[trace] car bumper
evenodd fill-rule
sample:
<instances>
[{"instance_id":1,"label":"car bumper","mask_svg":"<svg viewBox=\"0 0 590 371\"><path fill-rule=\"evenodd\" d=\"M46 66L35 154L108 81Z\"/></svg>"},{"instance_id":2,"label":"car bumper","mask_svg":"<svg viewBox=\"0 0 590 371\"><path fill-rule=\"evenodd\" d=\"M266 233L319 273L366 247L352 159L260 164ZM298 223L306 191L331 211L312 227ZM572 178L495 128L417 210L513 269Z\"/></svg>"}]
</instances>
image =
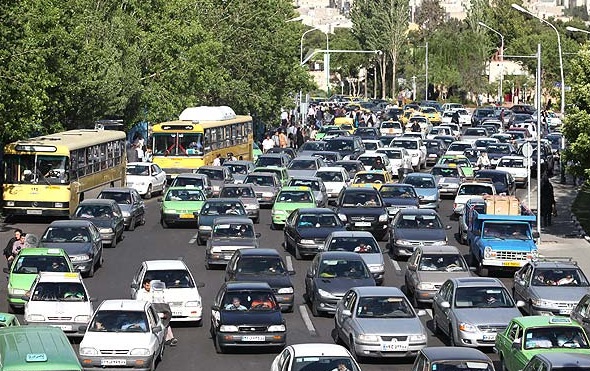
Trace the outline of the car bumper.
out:
<instances>
[{"instance_id":1,"label":"car bumper","mask_svg":"<svg viewBox=\"0 0 590 371\"><path fill-rule=\"evenodd\" d=\"M132 369L138 371L150 371L155 355L145 356L125 356L105 357L104 355L98 356L83 356L79 355L79 360L84 370L98 371L111 370Z\"/></svg>"},{"instance_id":2,"label":"car bumper","mask_svg":"<svg viewBox=\"0 0 590 371\"><path fill-rule=\"evenodd\" d=\"M316 254L323 248L323 244L305 244L297 243L297 248L302 256L312 256Z\"/></svg>"},{"instance_id":3,"label":"car bumper","mask_svg":"<svg viewBox=\"0 0 590 371\"><path fill-rule=\"evenodd\" d=\"M424 209L434 209L438 208L439 204L439 200L438 199L436 200L421 200L419 204L419 208Z\"/></svg>"},{"instance_id":4,"label":"car bumper","mask_svg":"<svg viewBox=\"0 0 590 371\"><path fill-rule=\"evenodd\" d=\"M294 294L275 294L275 297L279 306L282 311L289 311L293 308L294 304Z\"/></svg>"},{"instance_id":5,"label":"car bumper","mask_svg":"<svg viewBox=\"0 0 590 371\"><path fill-rule=\"evenodd\" d=\"M200 227L199 226L198 233L198 237L203 240L210 238L212 231L211 229L203 229Z\"/></svg>"},{"instance_id":6,"label":"car bumper","mask_svg":"<svg viewBox=\"0 0 590 371\"><path fill-rule=\"evenodd\" d=\"M415 292L415 296L417 301L421 303L432 303L434 297L438 291L439 290L424 290L416 289Z\"/></svg>"},{"instance_id":7,"label":"car bumper","mask_svg":"<svg viewBox=\"0 0 590 371\"><path fill-rule=\"evenodd\" d=\"M79 262L72 263L75 271L78 271L82 273L86 273L90 271L94 263L93 259Z\"/></svg>"},{"instance_id":8,"label":"car bumper","mask_svg":"<svg viewBox=\"0 0 590 371\"><path fill-rule=\"evenodd\" d=\"M26 302L22 300L22 296L25 294L11 295L10 293L7 297L8 302L11 307L16 308L24 308L25 303Z\"/></svg>"},{"instance_id":9,"label":"car bumper","mask_svg":"<svg viewBox=\"0 0 590 371\"><path fill-rule=\"evenodd\" d=\"M79 327L87 325L87 323L67 322L31 322L27 321L26 324L30 326L47 326L60 328L68 337L84 337L84 332L79 332Z\"/></svg>"},{"instance_id":10,"label":"car bumper","mask_svg":"<svg viewBox=\"0 0 590 371\"><path fill-rule=\"evenodd\" d=\"M470 333L459 331L458 335L457 340L458 345L469 347L494 347L495 345L496 333L487 333L479 332Z\"/></svg>"},{"instance_id":11,"label":"car bumper","mask_svg":"<svg viewBox=\"0 0 590 371\"><path fill-rule=\"evenodd\" d=\"M134 189L142 196L146 195L147 193L148 188L148 184L131 184L127 183L127 187L133 188Z\"/></svg>"},{"instance_id":12,"label":"car bumper","mask_svg":"<svg viewBox=\"0 0 590 371\"><path fill-rule=\"evenodd\" d=\"M259 205L263 206L272 206L274 203L274 196L272 197L258 197L257 199L259 203Z\"/></svg>"},{"instance_id":13,"label":"car bumper","mask_svg":"<svg viewBox=\"0 0 590 371\"><path fill-rule=\"evenodd\" d=\"M393 250L395 253L395 255L402 256L406 256L408 257L412 255L414 251L417 246L400 245L394 242L391 245Z\"/></svg>"},{"instance_id":14,"label":"car bumper","mask_svg":"<svg viewBox=\"0 0 590 371\"><path fill-rule=\"evenodd\" d=\"M171 320L173 322L197 322L202 320L202 307L187 307L183 306L181 307L171 306L172 317Z\"/></svg>"},{"instance_id":15,"label":"car bumper","mask_svg":"<svg viewBox=\"0 0 590 371\"><path fill-rule=\"evenodd\" d=\"M429 156L427 156L426 159L426 163L429 164L434 164L438 162L439 158L438 156L433 157Z\"/></svg>"},{"instance_id":16,"label":"car bumper","mask_svg":"<svg viewBox=\"0 0 590 371\"><path fill-rule=\"evenodd\" d=\"M485 266L497 267L510 268L519 268L524 266L529 260L509 260L489 259L485 259L485 257L482 261L482 265Z\"/></svg>"},{"instance_id":17,"label":"car bumper","mask_svg":"<svg viewBox=\"0 0 590 371\"><path fill-rule=\"evenodd\" d=\"M102 242L109 245L112 244L116 237L116 232L104 233L101 232L100 234Z\"/></svg>"},{"instance_id":18,"label":"car bumper","mask_svg":"<svg viewBox=\"0 0 590 371\"><path fill-rule=\"evenodd\" d=\"M380 358L409 357L415 357L420 350L425 348L427 344L425 343L411 344L406 347L402 347L398 348L400 350L395 350L390 346L394 345L392 343L372 344L371 345L365 344L355 344L355 350L357 354L363 357Z\"/></svg>"},{"instance_id":19,"label":"car bumper","mask_svg":"<svg viewBox=\"0 0 590 371\"><path fill-rule=\"evenodd\" d=\"M196 223L196 217L191 213L189 218L188 214L184 215L176 214L162 214L161 216L162 220L168 224L189 223Z\"/></svg>"},{"instance_id":20,"label":"car bumper","mask_svg":"<svg viewBox=\"0 0 590 371\"><path fill-rule=\"evenodd\" d=\"M336 313L336 308L340 298L327 298L317 295L315 301L314 299L314 304L320 312L332 313Z\"/></svg>"},{"instance_id":21,"label":"car bumper","mask_svg":"<svg viewBox=\"0 0 590 371\"><path fill-rule=\"evenodd\" d=\"M63 208L57 209L46 209L24 208L9 207L3 206L3 213L8 216L8 215L15 216L39 216L62 217L69 217L70 212L69 209Z\"/></svg>"},{"instance_id":22,"label":"car bumper","mask_svg":"<svg viewBox=\"0 0 590 371\"><path fill-rule=\"evenodd\" d=\"M229 261L233 255L233 253L234 252L212 253L208 251L206 253L206 264L208 265L219 266L226 266Z\"/></svg>"},{"instance_id":23,"label":"car bumper","mask_svg":"<svg viewBox=\"0 0 590 371\"><path fill-rule=\"evenodd\" d=\"M224 347L282 347L286 345L286 333L268 333L217 333L216 336L219 344Z\"/></svg>"},{"instance_id":24,"label":"car bumper","mask_svg":"<svg viewBox=\"0 0 590 371\"><path fill-rule=\"evenodd\" d=\"M531 315L535 315L556 316L569 316L571 312L573 309L573 307L569 308L562 308L558 309L554 308L546 308L534 306L532 306L531 309L531 313L528 314Z\"/></svg>"},{"instance_id":25,"label":"car bumper","mask_svg":"<svg viewBox=\"0 0 590 371\"><path fill-rule=\"evenodd\" d=\"M450 186L443 184L439 189L439 193L442 195L456 195L456 194L458 190L458 186Z\"/></svg>"},{"instance_id":26,"label":"car bumper","mask_svg":"<svg viewBox=\"0 0 590 371\"><path fill-rule=\"evenodd\" d=\"M284 225L288 214L272 214L271 219L272 217L272 223L277 224Z\"/></svg>"},{"instance_id":27,"label":"car bumper","mask_svg":"<svg viewBox=\"0 0 590 371\"><path fill-rule=\"evenodd\" d=\"M367 231L371 232L380 236L388 231L388 220L383 222L372 222L369 224L360 224L364 222L351 222L349 230L354 231Z\"/></svg>"},{"instance_id":28,"label":"car bumper","mask_svg":"<svg viewBox=\"0 0 590 371\"><path fill-rule=\"evenodd\" d=\"M259 219L260 214L259 209L246 209L247 215L249 218L254 219Z\"/></svg>"}]
</instances>

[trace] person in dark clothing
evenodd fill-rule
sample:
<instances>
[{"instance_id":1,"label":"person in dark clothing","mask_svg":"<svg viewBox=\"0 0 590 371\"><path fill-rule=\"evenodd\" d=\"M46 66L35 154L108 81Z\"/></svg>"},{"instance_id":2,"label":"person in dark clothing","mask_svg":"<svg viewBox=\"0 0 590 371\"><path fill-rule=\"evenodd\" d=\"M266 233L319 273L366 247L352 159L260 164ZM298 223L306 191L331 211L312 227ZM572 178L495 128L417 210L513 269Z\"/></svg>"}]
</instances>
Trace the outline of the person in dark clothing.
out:
<instances>
[{"instance_id":1,"label":"person in dark clothing","mask_svg":"<svg viewBox=\"0 0 590 371\"><path fill-rule=\"evenodd\" d=\"M411 127L411 131L414 132L419 132L421 131L421 127L419 123L416 121L414 121Z\"/></svg>"},{"instance_id":2,"label":"person in dark clothing","mask_svg":"<svg viewBox=\"0 0 590 371\"><path fill-rule=\"evenodd\" d=\"M458 111L454 111L452 115L451 122L452 123L458 125L459 125L459 115Z\"/></svg>"},{"instance_id":3,"label":"person in dark clothing","mask_svg":"<svg viewBox=\"0 0 590 371\"><path fill-rule=\"evenodd\" d=\"M13 256L13 246L15 242L21 239L22 231L21 229L15 229L14 231L14 235L8 242L4 250L3 249L3 254L5 257L7 261L8 261L11 256Z\"/></svg>"},{"instance_id":4,"label":"person in dark clothing","mask_svg":"<svg viewBox=\"0 0 590 371\"><path fill-rule=\"evenodd\" d=\"M299 148L304 144L305 140L303 135L303 131L301 127L297 127L296 136L296 147Z\"/></svg>"},{"instance_id":5,"label":"person in dark clothing","mask_svg":"<svg viewBox=\"0 0 590 371\"><path fill-rule=\"evenodd\" d=\"M386 170L386 169L381 159L382 158L377 157L371 169L372 170Z\"/></svg>"},{"instance_id":6,"label":"person in dark clothing","mask_svg":"<svg viewBox=\"0 0 590 371\"><path fill-rule=\"evenodd\" d=\"M553 187L548 177L544 176L541 183L541 190L540 194L541 198L541 222L543 227L550 226L552 221L552 215L556 204L554 196L554 192Z\"/></svg>"}]
</instances>

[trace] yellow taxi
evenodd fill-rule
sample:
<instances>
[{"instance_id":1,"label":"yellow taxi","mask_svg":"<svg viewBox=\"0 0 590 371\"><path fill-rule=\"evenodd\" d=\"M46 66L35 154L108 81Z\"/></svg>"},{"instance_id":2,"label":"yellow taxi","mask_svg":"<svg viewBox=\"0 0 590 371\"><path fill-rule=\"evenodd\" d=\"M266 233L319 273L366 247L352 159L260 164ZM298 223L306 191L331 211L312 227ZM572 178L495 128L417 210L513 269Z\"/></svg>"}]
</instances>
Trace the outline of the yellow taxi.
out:
<instances>
[{"instance_id":1,"label":"yellow taxi","mask_svg":"<svg viewBox=\"0 0 590 371\"><path fill-rule=\"evenodd\" d=\"M352 187L372 187L380 191L382 185L388 183L393 183L394 181L392 176L390 172L383 170L369 170L367 171L360 171L356 173L352 183Z\"/></svg>"},{"instance_id":2,"label":"yellow taxi","mask_svg":"<svg viewBox=\"0 0 590 371\"><path fill-rule=\"evenodd\" d=\"M414 109L407 109L406 111L405 109L401 117L399 117L399 120L403 125L405 127L409 121L410 117L416 112Z\"/></svg>"},{"instance_id":3,"label":"yellow taxi","mask_svg":"<svg viewBox=\"0 0 590 371\"><path fill-rule=\"evenodd\" d=\"M420 107L420 111L424 117L425 116L433 125L441 124L442 120L440 113L433 107L429 107L423 106L424 107Z\"/></svg>"}]
</instances>

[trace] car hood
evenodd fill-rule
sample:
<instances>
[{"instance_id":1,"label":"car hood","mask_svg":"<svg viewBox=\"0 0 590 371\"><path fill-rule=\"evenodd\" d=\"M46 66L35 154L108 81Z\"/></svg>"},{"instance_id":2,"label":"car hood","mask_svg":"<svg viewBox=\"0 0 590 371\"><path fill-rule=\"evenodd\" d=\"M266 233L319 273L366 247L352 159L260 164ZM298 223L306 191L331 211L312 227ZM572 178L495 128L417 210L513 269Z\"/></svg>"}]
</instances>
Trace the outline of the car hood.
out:
<instances>
[{"instance_id":1,"label":"car hood","mask_svg":"<svg viewBox=\"0 0 590 371\"><path fill-rule=\"evenodd\" d=\"M393 197L391 198L383 198L383 202L384 202L386 206L418 206L419 202L417 198L409 198Z\"/></svg>"},{"instance_id":2,"label":"car hood","mask_svg":"<svg viewBox=\"0 0 590 371\"><path fill-rule=\"evenodd\" d=\"M526 167L524 168L501 167L500 167L497 167L496 170L506 171L516 177L527 177L528 173Z\"/></svg>"},{"instance_id":3,"label":"car hood","mask_svg":"<svg viewBox=\"0 0 590 371\"><path fill-rule=\"evenodd\" d=\"M221 238L218 237L209 239L209 243L212 250L219 250L219 251L227 249L253 248L258 247L258 242L256 238L247 238L243 237L235 238Z\"/></svg>"},{"instance_id":4,"label":"car hood","mask_svg":"<svg viewBox=\"0 0 590 371\"><path fill-rule=\"evenodd\" d=\"M343 188L346 187L346 183L344 182L324 182L324 184L327 190L332 191L339 191Z\"/></svg>"},{"instance_id":5,"label":"car hood","mask_svg":"<svg viewBox=\"0 0 590 371\"><path fill-rule=\"evenodd\" d=\"M426 332L419 318L414 317L412 318L356 318L357 323L361 329L361 333L366 334L393 335L398 334L420 334Z\"/></svg>"},{"instance_id":6,"label":"car hood","mask_svg":"<svg viewBox=\"0 0 590 371\"><path fill-rule=\"evenodd\" d=\"M437 184L455 184L458 186L460 182L460 179L456 177L449 177L437 176L435 177Z\"/></svg>"},{"instance_id":7,"label":"car hood","mask_svg":"<svg viewBox=\"0 0 590 371\"><path fill-rule=\"evenodd\" d=\"M236 274L235 279L237 281L244 281L265 282L269 284L272 288L276 288L291 287L293 286L289 275L275 275L260 273L257 274Z\"/></svg>"},{"instance_id":8,"label":"car hood","mask_svg":"<svg viewBox=\"0 0 590 371\"><path fill-rule=\"evenodd\" d=\"M109 218L91 218L75 217L70 218L73 220L88 220L92 222L97 228L112 228L115 224L113 219Z\"/></svg>"},{"instance_id":9,"label":"car hood","mask_svg":"<svg viewBox=\"0 0 590 371\"><path fill-rule=\"evenodd\" d=\"M150 341L154 335L148 332L147 333L133 332L99 332L87 331L79 347L93 347L97 349L113 349L114 344L126 344L121 348L125 349L140 348L150 348Z\"/></svg>"},{"instance_id":10,"label":"car hood","mask_svg":"<svg viewBox=\"0 0 590 371\"><path fill-rule=\"evenodd\" d=\"M446 234L444 229L404 229L396 228L394 232L397 239L402 239L424 241L446 241Z\"/></svg>"},{"instance_id":11,"label":"car hood","mask_svg":"<svg viewBox=\"0 0 590 371\"><path fill-rule=\"evenodd\" d=\"M424 283L441 284L448 279L457 278L470 277L471 273L468 271L451 272L443 271L418 271L417 274L420 283Z\"/></svg>"},{"instance_id":12,"label":"car hood","mask_svg":"<svg viewBox=\"0 0 590 371\"><path fill-rule=\"evenodd\" d=\"M382 253L362 253L360 255L363 260L367 265L371 265L384 264L383 255Z\"/></svg>"},{"instance_id":13,"label":"car hood","mask_svg":"<svg viewBox=\"0 0 590 371\"><path fill-rule=\"evenodd\" d=\"M489 325L496 324L507 325L514 318L522 315L516 307L511 307L509 308L455 308L454 311L456 318L458 322L464 322L476 325Z\"/></svg>"},{"instance_id":14,"label":"car hood","mask_svg":"<svg viewBox=\"0 0 590 371\"><path fill-rule=\"evenodd\" d=\"M342 231L347 230L342 226L340 227L323 227L317 228L313 227L309 228L298 228L297 230L302 239L306 239L327 238L329 234L335 231Z\"/></svg>"},{"instance_id":15,"label":"car hood","mask_svg":"<svg viewBox=\"0 0 590 371\"><path fill-rule=\"evenodd\" d=\"M186 210L192 212L196 211L196 212L200 211L200 210L203 205L205 201L164 201L162 205L166 209L171 209L179 211Z\"/></svg>"},{"instance_id":16,"label":"car hood","mask_svg":"<svg viewBox=\"0 0 590 371\"><path fill-rule=\"evenodd\" d=\"M508 240L492 239L482 239L482 242L485 243L485 246L490 246L494 250L500 251L503 250L516 251L527 252L532 250L537 249L537 247L532 239L528 240L518 240L512 239Z\"/></svg>"},{"instance_id":17,"label":"car hood","mask_svg":"<svg viewBox=\"0 0 590 371\"><path fill-rule=\"evenodd\" d=\"M90 318L93 313L93 309L92 304L88 301L44 301L40 302L30 301L26 310L30 313L54 313L64 315L70 314L81 315L86 315ZM34 305L39 302L42 305Z\"/></svg>"},{"instance_id":18,"label":"car hood","mask_svg":"<svg viewBox=\"0 0 590 371\"><path fill-rule=\"evenodd\" d=\"M49 248L59 248L64 250L69 256L85 254L89 253L92 249L92 242L74 242L62 243L46 242L40 241L40 247Z\"/></svg>"},{"instance_id":19,"label":"car hood","mask_svg":"<svg viewBox=\"0 0 590 371\"><path fill-rule=\"evenodd\" d=\"M122 212L129 212L133 209L133 205L129 204L118 204Z\"/></svg>"},{"instance_id":20,"label":"car hood","mask_svg":"<svg viewBox=\"0 0 590 371\"><path fill-rule=\"evenodd\" d=\"M290 177L294 177L305 176L305 177L314 175L316 171L315 169L311 169L295 170L288 169L287 172Z\"/></svg>"},{"instance_id":21,"label":"car hood","mask_svg":"<svg viewBox=\"0 0 590 371\"><path fill-rule=\"evenodd\" d=\"M588 287L557 286L531 286L530 290L533 295L539 298L547 300L563 302L573 302L577 303L584 295L590 292L590 288Z\"/></svg>"},{"instance_id":22,"label":"car hood","mask_svg":"<svg viewBox=\"0 0 590 371\"><path fill-rule=\"evenodd\" d=\"M315 278L315 284L316 288L321 289L330 293L335 296L339 297L343 296L346 291L353 287L368 286L374 286L375 284L373 278L363 279L337 278Z\"/></svg>"},{"instance_id":23,"label":"car hood","mask_svg":"<svg viewBox=\"0 0 590 371\"><path fill-rule=\"evenodd\" d=\"M275 187L271 186L253 185L253 188L255 192L268 192L275 193L276 191Z\"/></svg>"},{"instance_id":24,"label":"car hood","mask_svg":"<svg viewBox=\"0 0 590 371\"><path fill-rule=\"evenodd\" d=\"M127 174L126 177L126 181L130 183L145 182L149 182L152 178L151 176L147 175L144 176L140 175L131 175Z\"/></svg>"},{"instance_id":25,"label":"car hood","mask_svg":"<svg viewBox=\"0 0 590 371\"><path fill-rule=\"evenodd\" d=\"M200 294L196 286L191 288L168 288L164 289L164 298L165 302L169 303L191 301L196 301L200 300Z\"/></svg>"},{"instance_id":26,"label":"car hood","mask_svg":"<svg viewBox=\"0 0 590 371\"><path fill-rule=\"evenodd\" d=\"M229 311L221 310L221 323L225 325L264 325L281 324L284 322L280 311L265 311L263 310L250 312L242 311Z\"/></svg>"}]
</instances>

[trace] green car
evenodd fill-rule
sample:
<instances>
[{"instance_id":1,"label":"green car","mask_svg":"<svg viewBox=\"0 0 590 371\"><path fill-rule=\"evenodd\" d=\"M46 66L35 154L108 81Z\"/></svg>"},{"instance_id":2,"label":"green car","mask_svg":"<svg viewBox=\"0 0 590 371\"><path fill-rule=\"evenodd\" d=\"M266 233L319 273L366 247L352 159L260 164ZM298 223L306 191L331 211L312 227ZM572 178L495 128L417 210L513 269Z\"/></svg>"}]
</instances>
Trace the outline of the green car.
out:
<instances>
[{"instance_id":1,"label":"green car","mask_svg":"<svg viewBox=\"0 0 590 371\"><path fill-rule=\"evenodd\" d=\"M0 328L6 327L19 326L20 326L20 324L17 317L13 314L7 313L0 313Z\"/></svg>"},{"instance_id":2,"label":"green car","mask_svg":"<svg viewBox=\"0 0 590 371\"><path fill-rule=\"evenodd\" d=\"M263 154L262 150L260 148L257 143L254 142L253 145L252 161L255 162L259 156Z\"/></svg>"},{"instance_id":3,"label":"green car","mask_svg":"<svg viewBox=\"0 0 590 371\"><path fill-rule=\"evenodd\" d=\"M442 155L436 165L453 165L460 167L465 177L474 177L474 167L470 160L466 156L462 155Z\"/></svg>"},{"instance_id":4,"label":"green car","mask_svg":"<svg viewBox=\"0 0 590 371\"><path fill-rule=\"evenodd\" d=\"M263 172L268 173L266 172L274 173L276 174L282 186L286 185L289 179L287 168L283 167L275 166L266 166L264 167L259 167L255 168L252 172Z\"/></svg>"},{"instance_id":5,"label":"green car","mask_svg":"<svg viewBox=\"0 0 590 371\"><path fill-rule=\"evenodd\" d=\"M157 200L162 203L161 212L161 216L160 223L164 229L171 225L183 223L196 223L201 209L206 200L204 193L198 188L190 186L182 187L170 187L162 198Z\"/></svg>"},{"instance_id":6,"label":"green car","mask_svg":"<svg viewBox=\"0 0 590 371\"><path fill-rule=\"evenodd\" d=\"M300 208L312 208L316 207L316 204L312 188L304 186L288 186L282 188L275 199L271 214L272 221L271 226L274 229L284 225L287 217L293 210Z\"/></svg>"},{"instance_id":7,"label":"green car","mask_svg":"<svg viewBox=\"0 0 590 371\"><path fill-rule=\"evenodd\" d=\"M510 371L520 371L536 354L561 353L574 353L590 355L590 345L587 335L581 326L567 317L555 316L529 316L525 317L516 317L511 320L506 329L497 336L495 344L496 351L499 353L502 369Z\"/></svg>"},{"instance_id":8,"label":"green car","mask_svg":"<svg viewBox=\"0 0 590 371\"><path fill-rule=\"evenodd\" d=\"M24 308L25 302L22 298L30 289L39 272L74 272L73 266L67 254L63 249L55 248L23 248L16 257L11 267L2 269L4 272L9 274L8 281L8 304L14 310Z\"/></svg>"},{"instance_id":9,"label":"green car","mask_svg":"<svg viewBox=\"0 0 590 371\"><path fill-rule=\"evenodd\" d=\"M327 125L329 126L324 126L318 130L315 136L314 140L322 140L330 130L339 130L340 128L339 126L333 125Z\"/></svg>"}]
</instances>

